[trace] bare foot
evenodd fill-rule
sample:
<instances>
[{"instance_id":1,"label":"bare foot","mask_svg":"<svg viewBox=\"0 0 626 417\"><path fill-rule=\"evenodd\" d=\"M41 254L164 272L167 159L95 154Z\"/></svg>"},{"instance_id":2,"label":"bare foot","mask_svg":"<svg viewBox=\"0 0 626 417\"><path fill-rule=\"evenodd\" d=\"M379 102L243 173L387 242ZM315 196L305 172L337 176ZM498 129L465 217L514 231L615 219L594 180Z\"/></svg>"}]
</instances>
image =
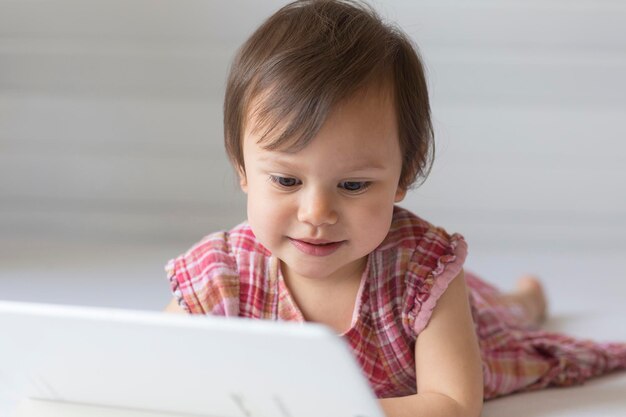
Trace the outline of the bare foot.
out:
<instances>
[{"instance_id":1,"label":"bare foot","mask_svg":"<svg viewBox=\"0 0 626 417\"><path fill-rule=\"evenodd\" d=\"M516 286L516 290L506 295L506 297L514 302L521 304L528 316L530 324L537 326L545 321L547 313L547 300L543 286L538 278L532 275L524 275L518 279Z\"/></svg>"}]
</instances>

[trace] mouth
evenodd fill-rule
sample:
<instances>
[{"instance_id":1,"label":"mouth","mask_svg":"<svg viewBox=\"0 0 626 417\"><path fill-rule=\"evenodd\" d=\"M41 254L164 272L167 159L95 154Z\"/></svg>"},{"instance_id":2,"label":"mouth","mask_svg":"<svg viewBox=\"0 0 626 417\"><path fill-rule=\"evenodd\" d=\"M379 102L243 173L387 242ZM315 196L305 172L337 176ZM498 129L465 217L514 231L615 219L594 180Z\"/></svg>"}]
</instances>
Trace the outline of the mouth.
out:
<instances>
[{"instance_id":1,"label":"mouth","mask_svg":"<svg viewBox=\"0 0 626 417\"><path fill-rule=\"evenodd\" d=\"M319 239L294 239L302 242L314 245L326 245L335 243L339 243L341 241L334 241Z\"/></svg>"},{"instance_id":2,"label":"mouth","mask_svg":"<svg viewBox=\"0 0 626 417\"><path fill-rule=\"evenodd\" d=\"M300 251L308 255L319 256L327 256L331 254L340 248L346 241L334 241L318 239L299 239L289 238L290 242Z\"/></svg>"}]
</instances>

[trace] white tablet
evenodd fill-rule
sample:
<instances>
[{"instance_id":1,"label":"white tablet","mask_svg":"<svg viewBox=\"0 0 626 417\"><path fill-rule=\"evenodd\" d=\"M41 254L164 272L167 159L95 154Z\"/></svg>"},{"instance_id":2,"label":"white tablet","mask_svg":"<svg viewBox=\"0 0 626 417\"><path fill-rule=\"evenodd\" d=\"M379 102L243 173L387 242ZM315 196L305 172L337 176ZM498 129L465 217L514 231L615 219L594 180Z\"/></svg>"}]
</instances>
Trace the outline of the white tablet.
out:
<instances>
[{"instance_id":1,"label":"white tablet","mask_svg":"<svg viewBox=\"0 0 626 417\"><path fill-rule=\"evenodd\" d=\"M183 416L246 417L383 417L380 406L345 342L324 326L310 323L304 324L202 316L175 315L163 313L9 302L0 302L0 390L9 389L24 398L37 399L23 404L19 416L87 415L85 410L91 410L90 415L120 416L165 414Z\"/></svg>"}]
</instances>

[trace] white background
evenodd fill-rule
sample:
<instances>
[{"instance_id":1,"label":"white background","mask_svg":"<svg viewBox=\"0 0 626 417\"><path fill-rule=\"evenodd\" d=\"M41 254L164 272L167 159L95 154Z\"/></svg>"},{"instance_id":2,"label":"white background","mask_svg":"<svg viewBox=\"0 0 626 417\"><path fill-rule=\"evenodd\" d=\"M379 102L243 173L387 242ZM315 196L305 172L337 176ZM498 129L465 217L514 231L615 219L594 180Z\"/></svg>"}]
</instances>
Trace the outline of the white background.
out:
<instances>
[{"instance_id":1,"label":"white background","mask_svg":"<svg viewBox=\"0 0 626 417\"><path fill-rule=\"evenodd\" d=\"M232 226L245 218L245 203L223 152L221 113L225 76L234 51L260 22L285 2L280 1L118 0L0 1L0 298L108 305L157 309L170 297L161 266L207 233ZM437 153L434 169L424 185L409 195L403 204L434 223L465 235L470 245L469 265L495 282L510 285L516 275L527 270L545 275L548 285L560 286L560 275L536 257L575 259L598 256L621 260L626 247L626 79L626 5L619 1L485 1L395 1L373 3L383 16L397 23L416 40L427 67L436 129ZM623 268L611 272L623 280Z\"/></svg>"}]
</instances>

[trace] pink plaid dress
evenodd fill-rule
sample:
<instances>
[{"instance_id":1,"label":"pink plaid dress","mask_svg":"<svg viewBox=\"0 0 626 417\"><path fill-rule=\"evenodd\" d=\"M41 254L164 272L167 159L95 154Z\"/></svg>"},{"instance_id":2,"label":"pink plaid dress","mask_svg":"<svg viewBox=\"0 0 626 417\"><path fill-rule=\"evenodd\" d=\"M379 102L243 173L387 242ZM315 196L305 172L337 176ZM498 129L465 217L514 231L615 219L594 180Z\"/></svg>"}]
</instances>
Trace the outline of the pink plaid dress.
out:
<instances>
[{"instance_id":1,"label":"pink plaid dress","mask_svg":"<svg viewBox=\"0 0 626 417\"><path fill-rule=\"evenodd\" d=\"M401 208L395 207L391 228L386 238L376 250L370 254L361 281L351 327L341 336L347 341L378 398L410 395L417 392L414 356L415 340L428 323L436 303L452 280L461 271L467 252L467 246L462 236L455 234L451 235ZM626 344L599 343L528 328L521 313L500 301L498 290L472 274L466 273L473 316L482 354L484 379L484 398L488 399L518 391L542 388L551 385L563 386L581 383L593 376L626 367ZM303 316L290 294L281 273L278 260L258 242L248 224L242 223L231 230L208 235L184 254L168 262L166 269L172 290L182 307L189 313L245 317L270 320L304 321Z\"/></svg>"}]
</instances>

